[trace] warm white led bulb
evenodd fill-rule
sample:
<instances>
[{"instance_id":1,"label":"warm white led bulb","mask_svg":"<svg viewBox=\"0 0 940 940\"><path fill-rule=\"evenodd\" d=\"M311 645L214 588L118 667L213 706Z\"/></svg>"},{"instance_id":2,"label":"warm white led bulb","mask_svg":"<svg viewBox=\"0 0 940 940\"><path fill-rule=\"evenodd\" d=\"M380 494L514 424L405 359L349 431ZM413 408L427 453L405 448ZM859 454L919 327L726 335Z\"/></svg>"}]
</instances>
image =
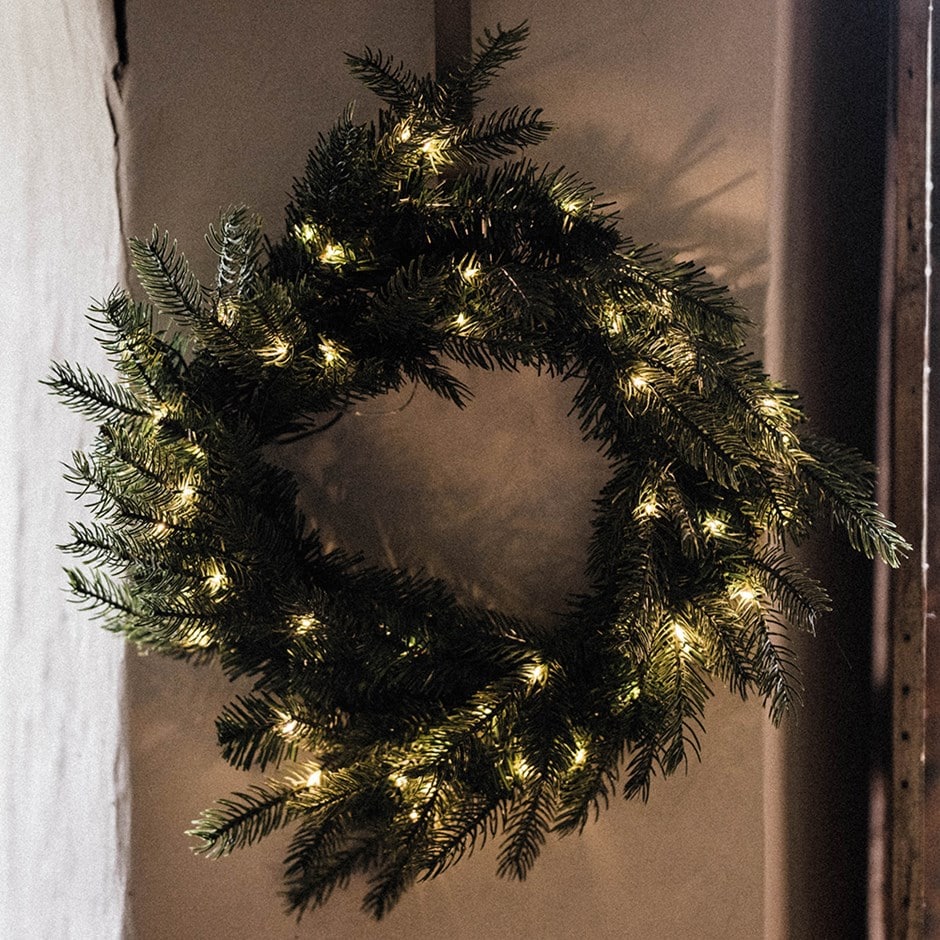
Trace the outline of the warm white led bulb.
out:
<instances>
[{"instance_id":1,"label":"warm white led bulb","mask_svg":"<svg viewBox=\"0 0 940 940\"><path fill-rule=\"evenodd\" d=\"M204 581L207 591L211 595L217 595L227 587L228 583L228 579L223 569L214 563L208 569Z\"/></svg>"},{"instance_id":2,"label":"warm white led bulb","mask_svg":"<svg viewBox=\"0 0 940 940\"><path fill-rule=\"evenodd\" d=\"M325 341L319 345L319 349L323 357L325 364L329 366L334 364L339 360L340 356L336 347L330 341Z\"/></svg>"},{"instance_id":3,"label":"warm white led bulb","mask_svg":"<svg viewBox=\"0 0 940 940\"><path fill-rule=\"evenodd\" d=\"M625 700L628 702L636 701L640 696L641 692L639 685L634 683L627 690L624 696Z\"/></svg>"},{"instance_id":4,"label":"warm white led bulb","mask_svg":"<svg viewBox=\"0 0 940 940\"><path fill-rule=\"evenodd\" d=\"M683 651L688 652L691 648L686 630L679 623L673 623L673 633L677 643Z\"/></svg>"},{"instance_id":5,"label":"warm white led bulb","mask_svg":"<svg viewBox=\"0 0 940 940\"><path fill-rule=\"evenodd\" d=\"M298 631L302 633L308 633L317 628L320 624L317 618L311 614L305 614L295 618L294 622Z\"/></svg>"},{"instance_id":6,"label":"warm white led bulb","mask_svg":"<svg viewBox=\"0 0 940 940\"><path fill-rule=\"evenodd\" d=\"M292 347L290 343L281 337L276 337L271 345L263 348L259 353L269 364L277 366L285 365L290 359L292 354Z\"/></svg>"},{"instance_id":7,"label":"warm white led bulb","mask_svg":"<svg viewBox=\"0 0 940 940\"><path fill-rule=\"evenodd\" d=\"M217 305L216 310L216 315L220 324L226 327L230 327L234 325L237 313L237 308L231 300L220 300Z\"/></svg>"},{"instance_id":8,"label":"warm white led bulb","mask_svg":"<svg viewBox=\"0 0 940 940\"><path fill-rule=\"evenodd\" d=\"M723 533L725 529L725 524L719 518L712 516L707 516L704 521L703 526L706 531L709 535L716 536Z\"/></svg>"},{"instance_id":9,"label":"warm white led bulb","mask_svg":"<svg viewBox=\"0 0 940 940\"><path fill-rule=\"evenodd\" d=\"M178 494L179 502L185 505L191 503L195 500L197 493L196 487L192 481L187 479L182 482L178 489Z\"/></svg>"},{"instance_id":10,"label":"warm white led bulb","mask_svg":"<svg viewBox=\"0 0 940 940\"><path fill-rule=\"evenodd\" d=\"M203 628L199 628L190 635L186 645L195 648L207 648L211 646L213 642L211 634Z\"/></svg>"},{"instance_id":11,"label":"warm white led bulb","mask_svg":"<svg viewBox=\"0 0 940 940\"><path fill-rule=\"evenodd\" d=\"M344 248L340 245L329 243L324 248L320 255L320 260L327 264L339 264L347 260L347 254Z\"/></svg>"},{"instance_id":12,"label":"warm white led bulb","mask_svg":"<svg viewBox=\"0 0 940 940\"><path fill-rule=\"evenodd\" d=\"M548 666L544 663L531 664L527 669L527 674L530 685L541 685L546 681L548 674Z\"/></svg>"},{"instance_id":13,"label":"warm white led bulb","mask_svg":"<svg viewBox=\"0 0 940 940\"><path fill-rule=\"evenodd\" d=\"M318 788L322 783L323 772L321 768L316 768L307 776L306 785L309 788Z\"/></svg>"}]
</instances>

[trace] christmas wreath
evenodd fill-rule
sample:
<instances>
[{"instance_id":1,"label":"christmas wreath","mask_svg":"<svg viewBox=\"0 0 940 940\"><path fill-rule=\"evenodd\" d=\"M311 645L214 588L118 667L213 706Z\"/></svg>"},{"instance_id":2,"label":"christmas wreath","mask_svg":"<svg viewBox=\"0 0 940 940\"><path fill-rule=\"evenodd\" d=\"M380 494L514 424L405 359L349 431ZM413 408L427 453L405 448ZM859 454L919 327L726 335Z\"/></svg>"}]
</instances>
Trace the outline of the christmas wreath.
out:
<instances>
[{"instance_id":1,"label":"christmas wreath","mask_svg":"<svg viewBox=\"0 0 940 940\"><path fill-rule=\"evenodd\" d=\"M349 111L316 145L294 192L282 241L265 244L258 220L241 207L224 213L208 237L219 259L215 284L201 285L174 244L158 232L130 247L146 304L117 289L91 317L117 372L117 381L68 363L56 365L49 382L67 403L101 425L90 453L75 453L68 477L90 499L96 522L75 524L68 549L88 564L69 572L73 592L137 645L197 661L217 659L226 675L254 683L216 719L222 756L238 768L278 768L269 782L220 801L195 823L203 852L220 856L291 823L297 827L286 860L286 895L293 910L319 905L358 872L370 878L364 906L380 918L415 880L435 877L485 837L501 832L498 872L524 879L548 832L575 833L613 792L646 798L653 776L671 774L695 753L710 680L763 700L777 722L793 700L794 669L783 626L811 629L827 595L788 552L823 514L844 528L853 547L895 566L907 545L872 502L872 469L853 451L807 432L796 394L771 381L743 347L747 321L728 295L690 264L670 262L625 238L582 180L510 157L550 132L538 110L516 108L477 119L471 115L491 77L521 50L525 28L485 33L466 67L441 81L416 76L377 52L350 58L351 70L386 103L375 123L355 123ZM574 409L585 437L606 455L612 476L598 498L586 568L590 585L549 628L461 603L443 580L374 566L324 546L297 508L297 483L271 456L279 443L322 430L353 404L415 382L460 406L470 392L451 372L453 362L485 369L532 367L575 382Z\"/></svg>"}]
</instances>

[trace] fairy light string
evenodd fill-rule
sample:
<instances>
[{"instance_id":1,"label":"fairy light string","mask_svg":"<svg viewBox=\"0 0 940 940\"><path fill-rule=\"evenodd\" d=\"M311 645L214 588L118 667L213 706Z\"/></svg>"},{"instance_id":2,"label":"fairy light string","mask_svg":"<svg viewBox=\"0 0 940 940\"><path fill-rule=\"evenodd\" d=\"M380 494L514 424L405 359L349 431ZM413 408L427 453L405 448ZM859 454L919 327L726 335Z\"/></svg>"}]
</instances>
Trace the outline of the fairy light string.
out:
<instances>
[{"instance_id":1,"label":"fairy light string","mask_svg":"<svg viewBox=\"0 0 940 940\"><path fill-rule=\"evenodd\" d=\"M259 220L243 208L228 210L209 234L220 261L214 286L200 284L173 242L157 231L132 245L133 266L149 305L117 290L92 313L116 379L59 363L49 385L101 429L91 452L75 454L67 477L96 520L72 524L70 586L77 599L140 647L201 662L215 658L226 674L252 683L216 720L222 756L237 768L264 770L270 778L208 808L192 830L206 854L225 855L287 825L295 828L285 870L286 898L296 912L320 905L353 868L370 873L366 909L383 917L415 879L436 876L491 832L500 831L499 874L525 878L548 832L578 832L611 795L647 796L654 775L673 773L697 755L696 736L713 683L762 700L777 722L793 702L792 676L780 622L811 628L829 599L788 550L827 515L862 552L897 565L908 546L874 505L871 470L857 454L808 432L795 394L771 380L744 350L747 321L728 295L687 264L672 263L624 238L585 182L517 155L550 131L537 110L518 108L472 121L461 109L523 48L525 28L485 33L468 68L435 83L414 76L377 52L351 58L352 71L385 101L376 124L355 124L347 113L315 146L287 211L286 236L265 250ZM590 586L547 631L502 613L461 605L451 584L406 571L363 567L354 556L328 552L297 507L297 482L269 457L277 445L328 429L342 414L389 414L405 409L419 387L458 406L468 392L450 369L454 362L477 368L540 368L571 380L573 420L610 461L610 480L598 496L585 566ZM410 386L410 397L389 412L382 397ZM156 328L167 317L179 324L177 335Z\"/></svg>"}]
</instances>

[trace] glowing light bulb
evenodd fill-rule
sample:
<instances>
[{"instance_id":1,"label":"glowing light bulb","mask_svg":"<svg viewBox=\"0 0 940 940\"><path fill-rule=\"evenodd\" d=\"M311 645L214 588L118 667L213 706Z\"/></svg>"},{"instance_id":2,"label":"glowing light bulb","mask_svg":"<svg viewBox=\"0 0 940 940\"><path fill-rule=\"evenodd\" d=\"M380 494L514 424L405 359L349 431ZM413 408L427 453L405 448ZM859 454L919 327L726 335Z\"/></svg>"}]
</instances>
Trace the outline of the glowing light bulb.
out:
<instances>
[{"instance_id":1,"label":"glowing light bulb","mask_svg":"<svg viewBox=\"0 0 940 940\"><path fill-rule=\"evenodd\" d=\"M211 595L217 595L225 589L229 585L229 580L221 567L213 563L208 569L204 581L207 592Z\"/></svg>"},{"instance_id":2,"label":"glowing light bulb","mask_svg":"<svg viewBox=\"0 0 940 940\"><path fill-rule=\"evenodd\" d=\"M641 690L638 684L634 683L627 690L624 695L625 701L629 703L637 700L641 694Z\"/></svg>"},{"instance_id":3,"label":"glowing light bulb","mask_svg":"<svg viewBox=\"0 0 940 940\"><path fill-rule=\"evenodd\" d=\"M635 374L630 377L630 381L634 388L641 390L649 385L648 381L640 375Z\"/></svg>"},{"instance_id":4,"label":"glowing light bulb","mask_svg":"<svg viewBox=\"0 0 940 940\"><path fill-rule=\"evenodd\" d=\"M394 784L399 790L403 789L407 786L409 781L406 775L400 774L394 778Z\"/></svg>"},{"instance_id":5,"label":"glowing light bulb","mask_svg":"<svg viewBox=\"0 0 940 940\"><path fill-rule=\"evenodd\" d=\"M317 231L314 225L310 223L305 223L304 225L300 226L296 229L297 234L303 242L309 243L315 240L317 233Z\"/></svg>"},{"instance_id":6,"label":"glowing light bulb","mask_svg":"<svg viewBox=\"0 0 940 940\"><path fill-rule=\"evenodd\" d=\"M299 726L297 720L289 717L286 717L278 726L278 730L280 734L286 737L292 737L297 731Z\"/></svg>"},{"instance_id":7,"label":"glowing light bulb","mask_svg":"<svg viewBox=\"0 0 940 940\"><path fill-rule=\"evenodd\" d=\"M464 312L461 312L456 315L455 321L458 328L463 328L468 321L468 319Z\"/></svg>"},{"instance_id":8,"label":"glowing light bulb","mask_svg":"<svg viewBox=\"0 0 940 940\"><path fill-rule=\"evenodd\" d=\"M529 685L532 686L544 684L548 675L548 666L544 663L531 664L527 669L527 673Z\"/></svg>"},{"instance_id":9,"label":"glowing light bulb","mask_svg":"<svg viewBox=\"0 0 940 940\"><path fill-rule=\"evenodd\" d=\"M773 414L779 412L779 405L776 399L769 397L765 397L760 402L760 406L763 411Z\"/></svg>"},{"instance_id":10,"label":"glowing light bulb","mask_svg":"<svg viewBox=\"0 0 940 940\"><path fill-rule=\"evenodd\" d=\"M220 324L226 327L232 327L236 319L237 311L236 305L230 300L220 300L216 307L216 316Z\"/></svg>"},{"instance_id":11,"label":"glowing light bulb","mask_svg":"<svg viewBox=\"0 0 940 940\"><path fill-rule=\"evenodd\" d=\"M637 514L641 516L651 517L657 515L659 510L659 506L655 499L649 499L639 504L637 508Z\"/></svg>"},{"instance_id":12,"label":"glowing light bulb","mask_svg":"<svg viewBox=\"0 0 940 940\"><path fill-rule=\"evenodd\" d=\"M419 812L416 810L412 810L409 814L409 818L412 822L416 822L419 820L420 816Z\"/></svg>"},{"instance_id":13,"label":"glowing light bulb","mask_svg":"<svg viewBox=\"0 0 940 940\"><path fill-rule=\"evenodd\" d=\"M197 490L192 480L188 479L182 482L178 489L178 501L184 506L192 503L195 499L197 495Z\"/></svg>"},{"instance_id":14,"label":"glowing light bulb","mask_svg":"<svg viewBox=\"0 0 940 940\"><path fill-rule=\"evenodd\" d=\"M587 755L586 747L580 746L574 755L573 762L575 766L581 766L585 763Z\"/></svg>"},{"instance_id":15,"label":"glowing light bulb","mask_svg":"<svg viewBox=\"0 0 940 940\"><path fill-rule=\"evenodd\" d=\"M480 266L470 263L461 269L460 273L462 278L467 282L471 282L478 277L481 272Z\"/></svg>"},{"instance_id":16,"label":"glowing light bulb","mask_svg":"<svg viewBox=\"0 0 940 940\"><path fill-rule=\"evenodd\" d=\"M276 337L273 343L269 346L263 348L260 352L261 357L269 364L277 366L285 365L290 360L292 353L292 348L291 344L281 337Z\"/></svg>"},{"instance_id":17,"label":"glowing light bulb","mask_svg":"<svg viewBox=\"0 0 940 940\"><path fill-rule=\"evenodd\" d=\"M623 320L620 309L613 300L606 300L603 305L599 317L599 321L601 326L606 329L609 334L616 335L622 332L623 326Z\"/></svg>"},{"instance_id":18,"label":"glowing light bulb","mask_svg":"<svg viewBox=\"0 0 940 940\"><path fill-rule=\"evenodd\" d=\"M712 536L717 536L722 534L725 530L725 524L719 518L712 516L706 516L703 526L707 533Z\"/></svg>"},{"instance_id":19,"label":"glowing light bulb","mask_svg":"<svg viewBox=\"0 0 940 940\"><path fill-rule=\"evenodd\" d=\"M323 357L325 364L329 366L336 364L341 358L338 350L330 341L325 341L319 345L319 349Z\"/></svg>"},{"instance_id":20,"label":"glowing light bulb","mask_svg":"<svg viewBox=\"0 0 940 940\"><path fill-rule=\"evenodd\" d=\"M320 260L327 264L340 264L349 259L343 246L332 243L328 243L324 248L320 255Z\"/></svg>"},{"instance_id":21,"label":"glowing light bulb","mask_svg":"<svg viewBox=\"0 0 940 940\"><path fill-rule=\"evenodd\" d=\"M732 596L746 603L751 603L756 600L757 594L754 588L745 584L734 590Z\"/></svg>"},{"instance_id":22,"label":"glowing light bulb","mask_svg":"<svg viewBox=\"0 0 940 940\"><path fill-rule=\"evenodd\" d=\"M295 617L294 622L298 633L309 633L314 631L317 627L321 625L318 619L313 614L308 614Z\"/></svg>"},{"instance_id":23,"label":"glowing light bulb","mask_svg":"<svg viewBox=\"0 0 940 940\"><path fill-rule=\"evenodd\" d=\"M532 767L524 758L520 756L513 761L513 772L516 777L524 779L530 775L532 771Z\"/></svg>"},{"instance_id":24,"label":"glowing light bulb","mask_svg":"<svg viewBox=\"0 0 940 940\"><path fill-rule=\"evenodd\" d=\"M153 524L151 531L153 536L160 538L165 537L170 531L169 527L164 521L158 521Z\"/></svg>"},{"instance_id":25,"label":"glowing light bulb","mask_svg":"<svg viewBox=\"0 0 940 940\"><path fill-rule=\"evenodd\" d=\"M579 211L581 207L580 203L572 200L567 200L561 203L561 209L566 214L573 214Z\"/></svg>"},{"instance_id":26,"label":"glowing light bulb","mask_svg":"<svg viewBox=\"0 0 940 940\"><path fill-rule=\"evenodd\" d=\"M400 129L398 136L398 140L402 143L407 143L410 139L412 135L411 129L406 125Z\"/></svg>"},{"instance_id":27,"label":"glowing light bulb","mask_svg":"<svg viewBox=\"0 0 940 940\"><path fill-rule=\"evenodd\" d=\"M679 623L674 623L672 628L675 640L682 652L688 653L691 649L691 645L686 631Z\"/></svg>"},{"instance_id":28,"label":"glowing light bulb","mask_svg":"<svg viewBox=\"0 0 940 940\"><path fill-rule=\"evenodd\" d=\"M309 775L306 780L306 788L317 788L322 785L323 771L319 768L315 768Z\"/></svg>"},{"instance_id":29,"label":"glowing light bulb","mask_svg":"<svg viewBox=\"0 0 940 940\"><path fill-rule=\"evenodd\" d=\"M444 143L440 138L429 138L423 142L420 149L425 154L429 157L432 163L441 155L443 149Z\"/></svg>"},{"instance_id":30,"label":"glowing light bulb","mask_svg":"<svg viewBox=\"0 0 940 940\"><path fill-rule=\"evenodd\" d=\"M213 639L210 633L205 628L199 628L190 633L187 638L184 645L189 648L207 648L212 645Z\"/></svg>"}]
</instances>

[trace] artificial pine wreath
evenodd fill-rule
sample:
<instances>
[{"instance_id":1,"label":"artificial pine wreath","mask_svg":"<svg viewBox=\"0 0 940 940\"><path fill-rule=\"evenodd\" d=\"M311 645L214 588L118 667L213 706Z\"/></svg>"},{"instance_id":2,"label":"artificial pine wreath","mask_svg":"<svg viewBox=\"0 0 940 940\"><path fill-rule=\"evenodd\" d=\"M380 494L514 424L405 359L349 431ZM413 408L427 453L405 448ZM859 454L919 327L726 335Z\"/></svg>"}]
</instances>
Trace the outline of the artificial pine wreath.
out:
<instances>
[{"instance_id":1,"label":"artificial pine wreath","mask_svg":"<svg viewBox=\"0 0 940 940\"><path fill-rule=\"evenodd\" d=\"M365 908L381 918L415 880L435 877L486 836L501 833L499 873L524 879L548 832L578 832L613 792L646 798L653 776L673 773L694 753L711 679L762 699L777 722L792 701L793 671L783 624L810 630L828 598L789 552L822 513L845 529L853 547L895 566L907 545L874 506L870 467L853 451L807 432L795 394L772 382L743 347L746 320L727 294L691 265L671 263L621 236L584 181L510 156L548 135L538 110L516 108L476 120L468 114L495 73L521 51L525 28L487 33L466 68L440 82L416 76L376 52L350 58L351 70L387 104L375 124L355 124L349 111L312 151L287 212L287 235L266 247L257 220L242 208L226 212L208 237L219 258L217 282L203 287L165 234L132 243L133 264L150 304L117 290L92 313L118 375L117 383L72 364L56 364L50 383L69 405L101 424L92 452L75 454L69 478L91 501L98 523L74 525L70 550L91 565L70 571L72 591L136 644L174 656L219 662L227 675L254 682L216 720L222 754L236 768L279 768L269 783L220 801L195 824L203 852L220 856L291 823L297 828L286 861L287 902L297 912L319 905L358 872L370 878ZM295 480L269 456L278 444L322 429L352 404L416 382L460 406L470 392L448 369L453 362L489 369L535 368L577 383L574 405L584 435L608 458L612 477L599 496L587 563L590 593L574 598L552 629L458 603L448 583L326 551L297 508ZM154 325L167 316L181 327L168 335Z\"/></svg>"}]
</instances>

